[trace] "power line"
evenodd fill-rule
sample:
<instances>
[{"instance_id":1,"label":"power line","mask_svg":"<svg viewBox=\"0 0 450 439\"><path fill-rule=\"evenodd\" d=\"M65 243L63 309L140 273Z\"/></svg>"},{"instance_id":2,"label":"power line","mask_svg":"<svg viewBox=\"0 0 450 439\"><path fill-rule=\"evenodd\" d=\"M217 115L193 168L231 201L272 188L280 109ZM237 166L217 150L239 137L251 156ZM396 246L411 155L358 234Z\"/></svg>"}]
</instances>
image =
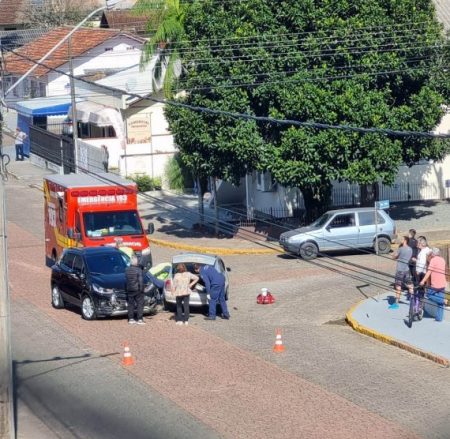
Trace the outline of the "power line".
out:
<instances>
[{"instance_id":1,"label":"power line","mask_svg":"<svg viewBox=\"0 0 450 439\"><path fill-rule=\"evenodd\" d=\"M149 96L143 96L136 94L130 92L126 95L140 99L145 99L153 102L172 106L201 113L217 115L223 116L234 119L250 120L256 122L263 122L281 126L296 126L305 128L320 129L327 129L352 132L364 134L370 133L375 134L382 134L390 136L403 137L437 138L442 139L450 138L450 134L438 134L430 132L422 132L406 130L398 130L378 128L366 128L347 125L335 125L326 123L281 119L265 116L257 116L246 113L240 113L187 104L176 101L159 99ZM36 61L22 54L18 54L14 51L17 55L34 63L61 74L70 77L70 74L61 70ZM123 93L123 91L112 87L95 83L79 78L74 78L79 81L102 88L109 91Z\"/></svg>"},{"instance_id":2,"label":"power line","mask_svg":"<svg viewBox=\"0 0 450 439\"><path fill-rule=\"evenodd\" d=\"M350 278L368 283L373 286L391 290L390 285L379 276L387 277L388 279L392 279L392 275L357 264L334 257L319 251L318 255L324 258L312 261L306 261L309 263ZM171 206L178 210L183 210L184 213L198 218L198 213L194 212L190 209L175 203L159 199L148 194L137 191L140 196L147 199L166 211L173 212L166 206ZM282 252L275 247L267 243L262 242L251 235L257 235L249 231L243 238L246 240L268 248ZM117 183L103 175L78 167L84 173L94 176L100 181L111 183L117 185ZM234 227L225 221L219 220L221 223L220 230L228 234L233 233ZM428 301L431 306L440 306L431 301ZM296 260L301 258L297 255L292 255ZM368 273L363 272L368 270Z\"/></svg>"}]
</instances>

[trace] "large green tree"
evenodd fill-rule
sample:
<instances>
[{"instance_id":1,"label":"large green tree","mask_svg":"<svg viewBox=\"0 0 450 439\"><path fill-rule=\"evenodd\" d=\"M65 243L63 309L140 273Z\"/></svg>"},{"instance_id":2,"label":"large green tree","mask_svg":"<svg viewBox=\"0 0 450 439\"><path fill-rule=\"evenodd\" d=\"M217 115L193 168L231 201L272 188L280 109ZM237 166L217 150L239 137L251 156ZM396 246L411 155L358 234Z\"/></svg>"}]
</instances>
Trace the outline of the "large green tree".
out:
<instances>
[{"instance_id":1,"label":"large green tree","mask_svg":"<svg viewBox=\"0 0 450 439\"><path fill-rule=\"evenodd\" d=\"M359 127L430 132L440 120L448 82L446 44L441 26L436 22L432 0L229 0L222 2L211 0L192 0L183 17L184 42L178 41L177 51L186 70L185 78L172 84L175 92L183 91L179 101L191 105L281 119ZM412 165L422 159L441 159L449 149L446 141L416 136L397 136L386 133L369 133L281 124L234 118L169 106L166 113L184 161L197 173L204 173L235 182L250 170L269 170L280 184L301 188L308 209L323 206L329 195L332 180L343 180L364 185L377 182L392 183L401 163Z\"/></svg>"}]
</instances>

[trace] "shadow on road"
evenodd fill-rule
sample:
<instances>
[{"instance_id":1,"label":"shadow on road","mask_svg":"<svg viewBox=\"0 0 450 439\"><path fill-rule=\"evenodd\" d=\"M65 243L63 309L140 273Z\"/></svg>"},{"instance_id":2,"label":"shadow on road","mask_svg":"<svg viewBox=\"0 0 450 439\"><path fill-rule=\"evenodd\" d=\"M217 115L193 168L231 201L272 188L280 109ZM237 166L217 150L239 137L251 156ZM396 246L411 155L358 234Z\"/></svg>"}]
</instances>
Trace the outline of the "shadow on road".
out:
<instances>
[{"instance_id":1,"label":"shadow on road","mask_svg":"<svg viewBox=\"0 0 450 439\"><path fill-rule=\"evenodd\" d=\"M94 356L88 353L80 356L76 356L66 357L58 356L42 359L28 359L20 361L13 360L12 368L13 388L14 421L16 436L17 438L18 424L18 397L21 386L28 381L45 375L89 361L101 359L121 354L118 352L113 352L111 353ZM23 378L18 376L18 369L23 366L38 363L46 363L58 361L66 361L68 360L76 360L78 361L73 361L68 364L61 365ZM65 427L70 428L66 424Z\"/></svg>"},{"instance_id":2,"label":"shadow on road","mask_svg":"<svg viewBox=\"0 0 450 439\"><path fill-rule=\"evenodd\" d=\"M415 219L418 219L435 214L437 214L431 209L437 206L439 202L432 200L425 201L418 201L402 203L398 203L392 204L389 210L389 214L393 220L403 220L407 221Z\"/></svg>"}]
</instances>

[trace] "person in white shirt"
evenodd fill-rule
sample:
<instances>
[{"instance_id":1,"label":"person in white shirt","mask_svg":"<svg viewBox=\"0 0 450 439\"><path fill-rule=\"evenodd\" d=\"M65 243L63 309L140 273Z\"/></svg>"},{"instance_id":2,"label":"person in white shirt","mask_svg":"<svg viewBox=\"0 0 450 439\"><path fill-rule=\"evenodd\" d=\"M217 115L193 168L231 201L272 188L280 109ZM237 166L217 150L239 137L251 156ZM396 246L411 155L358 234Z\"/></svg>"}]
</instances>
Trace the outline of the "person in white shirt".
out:
<instances>
[{"instance_id":1,"label":"person in white shirt","mask_svg":"<svg viewBox=\"0 0 450 439\"><path fill-rule=\"evenodd\" d=\"M15 141L16 157L16 161L23 161L24 159L23 145L24 141L27 137L27 135L18 127L16 128Z\"/></svg>"},{"instance_id":2,"label":"person in white shirt","mask_svg":"<svg viewBox=\"0 0 450 439\"><path fill-rule=\"evenodd\" d=\"M426 238L424 236L420 236L417 241L417 246L419 250L416 260L416 277L417 283L420 283L424 277L427 271L427 265L428 257L431 251L431 250L428 246Z\"/></svg>"}]
</instances>

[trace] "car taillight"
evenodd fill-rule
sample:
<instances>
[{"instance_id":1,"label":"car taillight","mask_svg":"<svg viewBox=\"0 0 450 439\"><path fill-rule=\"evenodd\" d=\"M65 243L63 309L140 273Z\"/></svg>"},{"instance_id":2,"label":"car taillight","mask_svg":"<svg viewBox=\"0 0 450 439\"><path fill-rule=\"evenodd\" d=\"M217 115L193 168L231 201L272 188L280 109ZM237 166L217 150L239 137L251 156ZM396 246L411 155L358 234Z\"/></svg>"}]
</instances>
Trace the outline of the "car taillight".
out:
<instances>
[{"instance_id":1,"label":"car taillight","mask_svg":"<svg viewBox=\"0 0 450 439\"><path fill-rule=\"evenodd\" d=\"M165 290L170 291L172 290L172 281L169 279L167 279L164 284Z\"/></svg>"}]
</instances>

